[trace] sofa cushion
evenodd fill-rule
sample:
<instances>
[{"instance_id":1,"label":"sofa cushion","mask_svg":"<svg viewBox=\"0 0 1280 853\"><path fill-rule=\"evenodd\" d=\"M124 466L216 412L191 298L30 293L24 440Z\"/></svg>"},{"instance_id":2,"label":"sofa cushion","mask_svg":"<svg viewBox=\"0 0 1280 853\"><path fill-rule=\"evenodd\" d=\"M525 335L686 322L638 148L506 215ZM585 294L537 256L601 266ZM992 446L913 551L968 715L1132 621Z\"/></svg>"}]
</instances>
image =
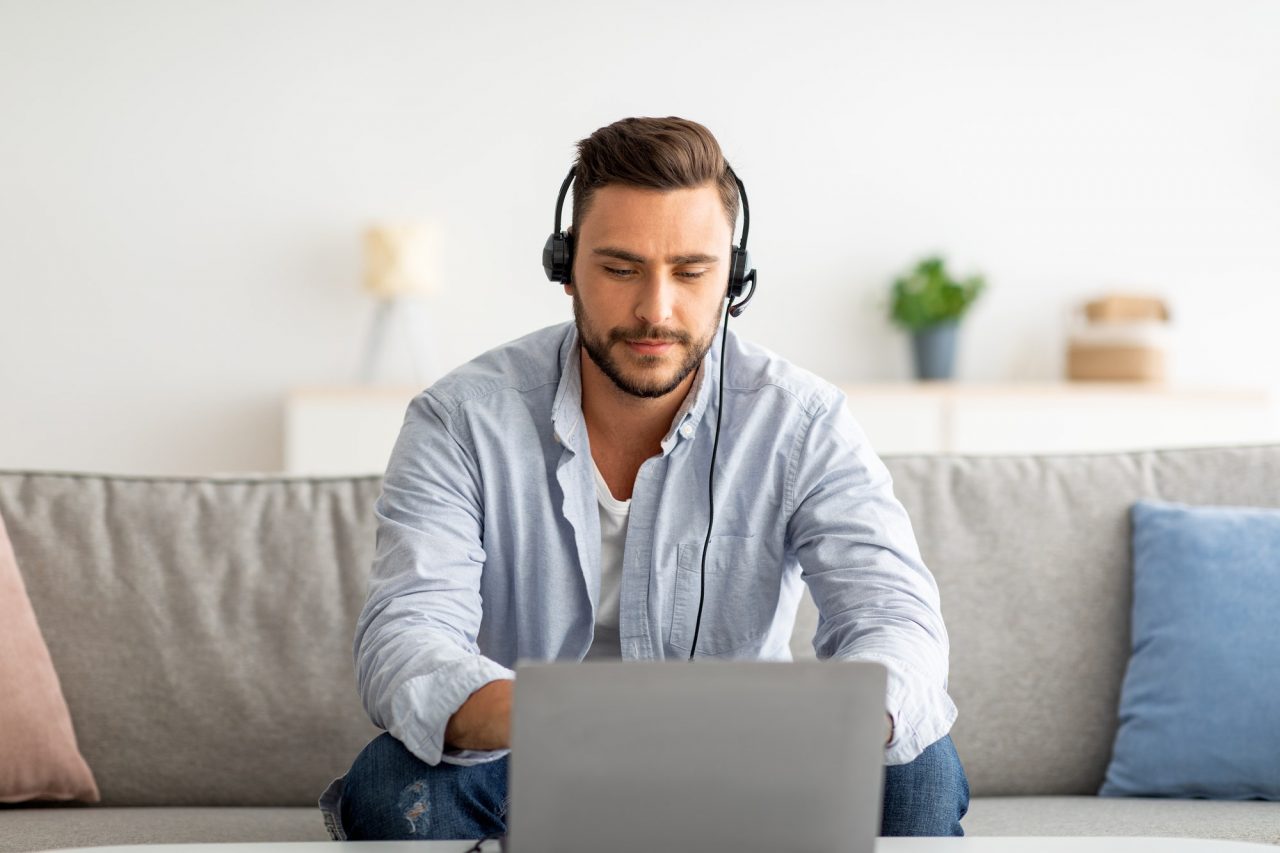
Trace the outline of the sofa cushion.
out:
<instances>
[{"instance_id":1,"label":"sofa cushion","mask_svg":"<svg viewBox=\"0 0 1280 853\"><path fill-rule=\"evenodd\" d=\"M72 720L51 659L31 605L4 520L0 514L0 698L0 802L10 803L31 800L99 800L99 793L92 774L77 747Z\"/></svg>"},{"instance_id":2,"label":"sofa cushion","mask_svg":"<svg viewBox=\"0 0 1280 853\"><path fill-rule=\"evenodd\" d=\"M294 479L278 477L158 478L4 472L0 477L0 505L28 582L28 590L73 715L81 750L94 771L105 805L311 806L332 778L345 772L362 747L377 734L357 698L352 654L353 625L364 602L374 543L373 505L380 483L379 477Z\"/></svg>"},{"instance_id":3,"label":"sofa cushion","mask_svg":"<svg viewBox=\"0 0 1280 853\"><path fill-rule=\"evenodd\" d=\"M1280 799L1280 728L1276 725L1280 688L1280 510L1187 505L1143 500L1133 505L1134 592L1131 653L1122 689L1119 727L1101 795Z\"/></svg>"}]
</instances>

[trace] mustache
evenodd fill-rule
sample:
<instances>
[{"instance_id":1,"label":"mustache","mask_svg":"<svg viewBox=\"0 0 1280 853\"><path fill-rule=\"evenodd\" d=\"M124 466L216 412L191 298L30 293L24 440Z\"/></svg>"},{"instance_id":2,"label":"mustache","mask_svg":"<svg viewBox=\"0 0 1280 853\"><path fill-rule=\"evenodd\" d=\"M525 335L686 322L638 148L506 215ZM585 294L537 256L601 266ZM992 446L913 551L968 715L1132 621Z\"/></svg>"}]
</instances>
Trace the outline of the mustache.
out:
<instances>
[{"instance_id":1,"label":"mustache","mask_svg":"<svg viewBox=\"0 0 1280 853\"><path fill-rule=\"evenodd\" d=\"M608 337L610 343L634 342L639 341L656 341L673 342L687 345L691 343L692 338L690 334L686 332L666 329L650 326L644 326L636 329L629 329L615 328L610 331Z\"/></svg>"}]
</instances>

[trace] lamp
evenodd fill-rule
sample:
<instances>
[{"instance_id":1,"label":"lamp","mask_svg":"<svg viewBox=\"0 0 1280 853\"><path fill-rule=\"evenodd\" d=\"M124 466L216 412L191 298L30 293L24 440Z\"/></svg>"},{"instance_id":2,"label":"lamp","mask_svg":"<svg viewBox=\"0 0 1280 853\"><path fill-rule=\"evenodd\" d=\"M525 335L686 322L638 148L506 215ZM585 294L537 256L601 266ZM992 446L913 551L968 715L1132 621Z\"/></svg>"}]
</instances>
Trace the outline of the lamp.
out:
<instances>
[{"instance_id":1,"label":"lamp","mask_svg":"<svg viewBox=\"0 0 1280 853\"><path fill-rule=\"evenodd\" d=\"M394 318L398 318L407 341L416 381L425 385L432 377L432 362L428 345L430 330L422 299L436 289L437 228L425 222L378 223L365 229L363 240L365 265L364 288L379 300L366 340L358 381L364 384L373 384L377 364Z\"/></svg>"}]
</instances>

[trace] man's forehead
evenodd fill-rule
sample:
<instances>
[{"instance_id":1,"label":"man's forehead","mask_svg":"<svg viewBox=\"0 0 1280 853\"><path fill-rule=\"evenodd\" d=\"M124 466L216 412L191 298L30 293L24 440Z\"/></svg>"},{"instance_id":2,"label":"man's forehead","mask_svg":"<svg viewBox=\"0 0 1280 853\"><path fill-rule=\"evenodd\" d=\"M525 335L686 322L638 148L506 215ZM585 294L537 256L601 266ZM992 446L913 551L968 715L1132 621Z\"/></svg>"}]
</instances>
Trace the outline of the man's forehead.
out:
<instances>
[{"instance_id":1,"label":"man's forehead","mask_svg":"<svg viewBox=\"0 0 1280 853\"><path fill-rule=\"evenodd\" d=\"M706 241L721 242L724 232L731 229L718 191L712 185L666 190L611 184L595 191L579 225L580 237L605 246L639 253L640 247L634 243L665 234L673 239L678 235L683 246L665 246L674 254L707 253ZM637 233L642 228L646 234Z\"/></svg>"}]
</instances>

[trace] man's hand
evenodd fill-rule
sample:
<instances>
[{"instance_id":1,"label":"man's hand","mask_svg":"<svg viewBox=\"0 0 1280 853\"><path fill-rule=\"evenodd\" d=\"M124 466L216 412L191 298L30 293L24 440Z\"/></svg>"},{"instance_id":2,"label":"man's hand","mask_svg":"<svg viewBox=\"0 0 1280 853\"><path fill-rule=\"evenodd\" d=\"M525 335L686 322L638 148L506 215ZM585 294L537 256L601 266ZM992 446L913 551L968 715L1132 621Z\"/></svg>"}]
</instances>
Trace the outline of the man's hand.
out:
<instances>
[{"instance_id":1,"label":"man's hand","mask_svg":"<svg viewBox=\"0 0 1280 853\"><path fill-rule=\"evenodd\" d=\"M894 722L891 714L886 711L886 715L888 724L886 742L886 747L893 740Z\"/></svg>"},{"instance_id":2,"label":"man's hand","mask_svg":"<svg viewBox=\"0 0 1280 853\"><path fill-rule=\"evenodd\" d=\"M509 748L512 700L514 682L508 679L492 681L473 692L447 723L444 738L446 746L461 749L488 750Z\"/></svg>"}]
</instances>

